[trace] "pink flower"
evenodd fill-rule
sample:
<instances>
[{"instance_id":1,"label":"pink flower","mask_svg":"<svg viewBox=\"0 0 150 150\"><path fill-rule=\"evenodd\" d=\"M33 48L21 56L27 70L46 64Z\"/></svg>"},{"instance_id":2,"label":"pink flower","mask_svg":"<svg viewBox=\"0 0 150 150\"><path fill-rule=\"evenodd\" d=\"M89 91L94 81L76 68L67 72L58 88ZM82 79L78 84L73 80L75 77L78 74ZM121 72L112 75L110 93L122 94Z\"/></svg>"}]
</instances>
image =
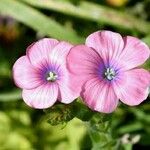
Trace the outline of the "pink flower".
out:
<instances>
[{"instance_id":1,"label":"pink flower","mask_svg":"<svg viewBox=\"0 0 150 150\"><path fill-rule=\"evenodd\" d=\"M69 53L68 58L68 66L70 71L74 74L78 76L78 82L81 83L81 81L83 86L82 89L81 96L87 105L92 109L100 112L109 113L115 110L118 104L119 99L124 103L131 106L137 105L147 98L148 94L148 88L150 84L150 73L143 69L137 67L145 62L149 58L150 52L148 46L138 39L130 36L124 37L122 38L120 34L109 31L103 31L101 32L99 31L92 34L87 37L85 45L80 45L73 47Z\"/></svg>"},{"instance_id":2,"label":"pink flower","mask_svg":"<svg viewBox=\"0 0 150 150\"><path fill-rule=\"evenodd\" d=\"M79 96L77 91L72 87L74 87L73 78L69 73L66 67L66 57L73 45L70 44L66 42L60 42L54 39L50 39L46 38L34 43L30 46L27 49L26 55L19 58L15 63L13 67L13 74L14 80L17 86L23 89L22 96L26 104L32 107L41 109L43 108L47 108L51 106L58 100L63 103L69 103Z\"/></svg>"}]
</instances>

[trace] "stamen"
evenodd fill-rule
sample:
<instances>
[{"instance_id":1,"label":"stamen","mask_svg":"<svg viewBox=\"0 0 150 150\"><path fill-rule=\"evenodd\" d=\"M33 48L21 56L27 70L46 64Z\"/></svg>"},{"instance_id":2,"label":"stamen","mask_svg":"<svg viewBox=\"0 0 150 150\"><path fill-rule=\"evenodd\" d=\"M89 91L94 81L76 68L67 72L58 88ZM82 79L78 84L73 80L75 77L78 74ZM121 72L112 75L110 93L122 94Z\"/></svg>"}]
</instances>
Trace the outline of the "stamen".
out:
<instances>
[{"instance_id":1,"label":"stamen","mask_svg":"<svg viewBox=\"0 0 150 150\"><path fill-rule=\"evenodd\" d=\"M104 73L105 78L109 80L113 80L115 77L116 73L114 69L112 68L107 68L105 72Z\"/></svg>"},{"instance_id":2,"label":"stamen","mask_svg":"<svg viewBox=\"0 0 150 150\"><path fill-rule=\"evenodd\" d=\"M47 75L46 80L52 82L54 82L56 79L57 81L58 75L54 72L50 71Z\"/></svg>"}]
</instances>

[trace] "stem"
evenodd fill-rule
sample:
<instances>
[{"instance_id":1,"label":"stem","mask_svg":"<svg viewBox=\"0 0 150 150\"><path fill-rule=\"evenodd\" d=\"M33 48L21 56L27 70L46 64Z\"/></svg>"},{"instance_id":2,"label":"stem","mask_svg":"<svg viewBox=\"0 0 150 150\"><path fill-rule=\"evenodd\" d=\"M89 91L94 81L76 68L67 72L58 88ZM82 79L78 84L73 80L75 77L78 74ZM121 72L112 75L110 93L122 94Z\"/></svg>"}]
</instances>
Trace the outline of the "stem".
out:
<instances>
[{"instance_id":1,"label":"stem","mask_svg":"<svg viewBox=\"0 0 150 150\"><path fill-rule=\"evenodd\" d=\"M97 114L93 116L91 120L87 123L87 127L89 135L91 139L93 147L92 150L112 150L117 149L117 143L113 138L111 134L111 122L110 118L108 121L108 116Z\"/></svg>"},{"instance_id":2,"label":"stem","mask_svg":"<svg viewBox=\"0 0 150 150\"><path fill-rule=\"evenodd\" d=\"M125 144L123 145L124 149L125 150L132 150L133 145L129 143L130 144Z\"/></svg>"}]
</instances>

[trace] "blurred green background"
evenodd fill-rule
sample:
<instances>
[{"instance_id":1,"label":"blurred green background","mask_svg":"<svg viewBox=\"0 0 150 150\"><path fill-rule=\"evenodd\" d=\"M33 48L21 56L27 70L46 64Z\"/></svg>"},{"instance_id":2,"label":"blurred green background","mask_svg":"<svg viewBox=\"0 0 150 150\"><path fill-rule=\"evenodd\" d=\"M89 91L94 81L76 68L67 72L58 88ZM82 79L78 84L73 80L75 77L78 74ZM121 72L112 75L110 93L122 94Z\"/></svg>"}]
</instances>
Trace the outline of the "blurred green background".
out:
<instances>
[{"instance_id":1,"label":"blurred green background","mask_svg":"<svg viewBox=\"0 0 150 150\"><path fill-rule=\"evenodd\" d=\"M49 125L46 121L42 119L45 113L41 110L35 110L26 106L26 105L21 98L21 91L15 87L12 79L11 68L15 61L21 56L25 54L26 48L28 45L37 40L44 37L50 37L68 41L74 44L82 43L89 34L95 31L104 29L118 32L124 35L130 35L138 37L150 45L150 0L88 0L0 0L0 150L83 150L91 150L91 142L85 126L81 121L75 118L65 125L53 126ZM133 149L150 149L150 103L148 99L137 107L128 107L122 104L119 107L113 114L112 127L112 131L115 131L114 137L120 140L121 143L123 137L129 136L129 140L133 145ZM133 137L139 137L138 141L132 142ZM147 64L146 68L150 68Z\"/></svg>"}]
</instances>

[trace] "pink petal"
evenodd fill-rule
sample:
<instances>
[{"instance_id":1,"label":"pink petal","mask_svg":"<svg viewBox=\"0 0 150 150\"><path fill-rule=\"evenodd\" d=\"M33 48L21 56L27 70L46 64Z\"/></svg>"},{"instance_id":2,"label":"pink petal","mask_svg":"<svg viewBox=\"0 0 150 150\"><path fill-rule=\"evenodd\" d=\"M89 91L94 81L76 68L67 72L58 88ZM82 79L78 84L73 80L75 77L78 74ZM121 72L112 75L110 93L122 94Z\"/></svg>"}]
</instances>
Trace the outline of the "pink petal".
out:
<instances>
[{"instance_id":1,"label":"pink petal","mask_svg":"<svg viewBox=\"0 0 150 150\"><path fill-rule=\"evenodd\" d=\"M147 45L138 39L134 37L128 36L124 38L125 46L125 47L120 57L120 58L121 63L125 66L125 70L126 68L127 70L138 66L143 64L149 57L150 55L150 51Z\"/></svg>"},{"instance_id":2,"label":"pink petal","mask_svg":"<svg viewBox=\"0 0 150 150\"><path fill-rule=\"evenodd\" d=\"M29 105L31 107L40 109L44 109L50 107L56 102L58 95L58 86L56 84L52 83L46 83L48 84L44 84L34 89L30 90L26 90L24 89L22 94L23 98L23 99L27 105Z\"/></svg>"},{"instance_id":3,"label":"pink petal","mask_svg":"<svg viewBox=\"0 0 150 150\"><path fill-rule=\"evenodd\" d=\"M98 79L99 78L94 78L86 82L82 96L86 104L92 109L96 111L105 113L109 113L113 112L116 108L118 104L118 100L113 88L110 83L104 80L103 81Z\"/></svg>"},{"instance_id":4,"label":"pink petal","mask_svg":"<svg viewBox=\"0 0 150 150\"><path fill-rule=\"evenodd\" d=\"M80 82L77 82L77 77L68 73L68 72L64 70L64 72L63 77L62 75L59 81L58 80L59 90L59 101L63 103L67 103L66 104L70 103L74 100L80 96L81 87Z\"/></svg>"},{"instance_id":5,"label":"pink petal","mask_svg":"<svg viewBox=\"0 0 150 150\"><path fill-rule=\"evenodd\" d=\"M147 71L143 69L132 69L134 70L130 70L121 75L113 84L115 91L116 94L120 100L124 103L128 105L135 106L133 105L138 105L147 98L148 94L148 88L150 85L150 73Z\"/></svg>"},{"instance_id":6,"label":"pink petal","mask_svg":"<svg viewBox=\"0 0 150 150\"><path fill-rule=\"evenodd\" d=\"M41 63L44 59L47 60L49 60L50 53L53 48L59 43L57 40L48 38L43 38L45 39L39 40L40 41L34 43L27 48L27 55L29 58L32 64L33 65L37 67L40 67Z\"/></svg>"},{"instance_id":7,"label":"pink petal","mask_svg":"<svg viewBox=\"0 0 150 150\"><path fill-rule=\"evenodd\" d=\"M84 45L80 45L73 47L69 53L67 60L68 64L68 69L69 67L70 72L76 75L78 75L78 79L80 80L80 78L85 79L83 80L88 80L89 77L98 76L100 72L100 70L103 70L104 65L102 60L98 53L92 49Z\"/></svg>"},{"instance_id":8,"label":"pink petal","mask_svg":"<svg viewBox=\"0 0 150 150\"><path fill-rule=\"evenodd\" d=\"M25 56L23 56L19 58L15 63L13 67L13 77L16 85L21 88L30 89L34 88L40 85L42 82L40 78L38 70L37 70L30 64L29 59Z\"/></svg>"},{"instance_id":9,"label":"pink petal","mask_svg":"<svg viewBox=\"0 0 150 150\"><path fill-rule=\"evenodd\" d=\"M61 42L55 46L55 48L51 51L50 55L50 59L53 65L54 64L61 65L66 64L66 58L70 50L73 46L73 45L67 42L63 42L65 41Z\"/></svg>"},{"instance_id":10,"label":"pink petal","mask_svg":"<svg viewBox=\"0 0 150 150\"><path fill-rule=\"evenodd\" d=\"M112 61L117 60L120 55L122 52L124 45L123 39L122 38L120 34L114 32L108 31L99 31L94 33L93 33L87 37L86 41L86 45L90 47L95 49L100 55L103 59L103 60L106 65Z\"/></svg>"}]
</instances>

